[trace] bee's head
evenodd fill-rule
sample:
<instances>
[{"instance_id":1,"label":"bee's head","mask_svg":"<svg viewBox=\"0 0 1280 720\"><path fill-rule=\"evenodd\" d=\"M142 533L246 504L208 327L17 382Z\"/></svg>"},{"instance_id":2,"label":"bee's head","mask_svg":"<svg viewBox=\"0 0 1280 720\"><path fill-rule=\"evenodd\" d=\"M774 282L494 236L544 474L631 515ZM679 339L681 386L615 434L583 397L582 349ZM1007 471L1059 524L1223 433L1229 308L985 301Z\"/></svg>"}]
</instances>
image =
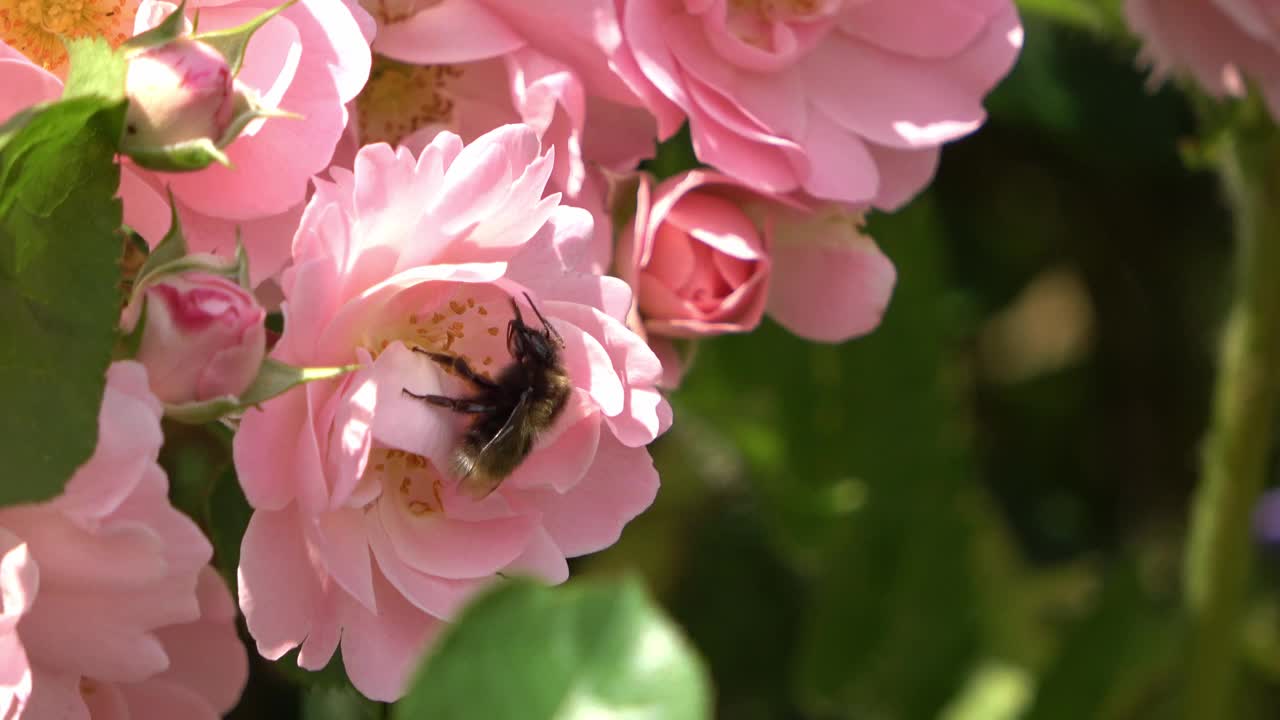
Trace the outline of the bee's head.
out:
<instances>
[{"instance_id":1,"label":"bee's head","mask_svg":"<svg viewBox=\"0 0 1280 720\"><path fill-rule=\"evenodd\" d=\"M564 347L563 339L536 307L527 293L523 293L526 301L542 323L542 329L536 329L525 323L520 309L514 298L511 299L514 316L508 326L507 341L508 349L514 359L523 363L531 362L542 365L552 365L557 362L559 349Z\"/></svg>"}]
</instances>

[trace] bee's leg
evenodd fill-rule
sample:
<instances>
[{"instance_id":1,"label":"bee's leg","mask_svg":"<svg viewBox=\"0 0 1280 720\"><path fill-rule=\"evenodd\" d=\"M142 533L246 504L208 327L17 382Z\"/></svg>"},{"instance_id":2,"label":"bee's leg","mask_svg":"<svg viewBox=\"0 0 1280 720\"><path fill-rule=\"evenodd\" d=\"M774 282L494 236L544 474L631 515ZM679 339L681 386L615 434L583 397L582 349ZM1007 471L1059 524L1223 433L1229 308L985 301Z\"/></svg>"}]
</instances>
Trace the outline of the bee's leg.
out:
<instances>
[{"instance_id":1,"label":"bee's leg","mask_svg":"<svg viewBox=\"0 0 1280 720\"><path fill-rule=\"evenodd\" d=\"M462 357L443 353L433 352L416 346L412 348L414 352L427 355L431 359L446 368L450 368L460 376L478 386L490 389L498 388L495 382L474 371Z\"/></svg>"},{"instance_id":2,"label":"bee's leg","mask_svg":"<svg viewBox=\"0 0 1280 720\"><path fill-rule=\"evenodd\" d=\"M420 395L412 392L407 389L401 389L404 394L415 399L421 400L433 405L446 408L460 413L473 414L481 414L495 410L494 406L462 398L451 398L444 396L429 394Z\"/></svg>"}]
</instances>

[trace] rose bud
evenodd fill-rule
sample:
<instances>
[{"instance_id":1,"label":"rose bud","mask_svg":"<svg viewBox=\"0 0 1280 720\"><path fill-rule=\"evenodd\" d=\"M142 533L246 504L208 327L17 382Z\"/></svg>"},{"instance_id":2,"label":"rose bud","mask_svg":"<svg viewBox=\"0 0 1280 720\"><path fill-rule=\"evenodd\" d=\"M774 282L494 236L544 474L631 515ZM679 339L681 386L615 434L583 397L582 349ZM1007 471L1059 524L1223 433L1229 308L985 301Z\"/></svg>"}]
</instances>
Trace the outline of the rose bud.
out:
<instances>
[{"instance_id":1,"label":"rose bud","mask_svg":"<svg viewBox=\"0 0 1280 720\"><path fill-rule=\"evenodd\" d=\"M764 233L743 211L739 199L715 186L713 173L691 172L666 181L650 192L648 177L642 177L632 244L624 239L634 262L634 277L623 277L632 283L647 331L673 337L690 337L749 331L759 324L766 304L770 264Z\"/></svg>"},{"instance_id":2,"label":"rose bud","mask_svg":"<svg viewBox=\"0 0 1280 720\"><path fill-rule=\"evenodd\" d=\"M180 39L142 51L130 59L126 82L126 90L130 103L126 121L125 148L168 146L206 138L216 143L232 124L236 101L233 75L225 58L210 45L188 38Z\"/></svg>"},{"instance_id":3,"label":"rose bud","mask_svg":"<svg viewBox=\"0 0 1280 720\"><path fill-rule=\"evenodd\" d=\"M251 293L228 278L205 272L191 272L166 277L146 286L141 292L145 322L136 359L146 366L152 391L163 403L173 405L207 400L228 395L238 396L253 382L264 360L266 339L264 321L266 313ZM137 314L126 309L126 319Z\"/></svg>"},{"instance_id":4,"label":"rose bud","mask_svg":"<svg viewBox=\"0 0 1280 720\"><path fill-rule=\"evenodd\" d=\"M681 373L681 360L668 338L685 338L754 330L766 311L779 323L801 337L824 342L840 342L869 332L878 325L896 280L895 268L870 237L860 233L861 215L833 206L818 206L760 192L731 177L713 171L693 170L670 178L654 187L651 177L640 175L634 223L622 228L617 262L619 276L631 284L637 300L631 323L642 326L650 345L665 364L664 385L675 386Z\"/></svg>"}]
</instances>

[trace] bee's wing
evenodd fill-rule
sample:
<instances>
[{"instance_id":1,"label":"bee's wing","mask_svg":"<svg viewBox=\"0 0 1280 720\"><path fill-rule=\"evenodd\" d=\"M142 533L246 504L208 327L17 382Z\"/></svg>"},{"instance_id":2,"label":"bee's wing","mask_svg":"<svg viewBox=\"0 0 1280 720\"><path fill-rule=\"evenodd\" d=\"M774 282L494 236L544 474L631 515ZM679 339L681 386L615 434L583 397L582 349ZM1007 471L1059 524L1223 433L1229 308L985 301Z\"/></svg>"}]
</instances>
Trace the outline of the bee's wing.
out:
<instances>
[{"instance_id":1,"label":"bee's wing","mask_svg":"<svg viewBox=\"0 0 1280 720\"><path fill-rule=\"evenodd\" d=\"M494 491L506 477L504 476L492 476L482 470L488 465L484 462L487 454L494 451L507 441L519 428L523 416L526 412L531 391L526 389L504 425L484 446L476 456L470 470L460 481L461 488L474 499L482 499Z\"/></svg>"}]
</instances>

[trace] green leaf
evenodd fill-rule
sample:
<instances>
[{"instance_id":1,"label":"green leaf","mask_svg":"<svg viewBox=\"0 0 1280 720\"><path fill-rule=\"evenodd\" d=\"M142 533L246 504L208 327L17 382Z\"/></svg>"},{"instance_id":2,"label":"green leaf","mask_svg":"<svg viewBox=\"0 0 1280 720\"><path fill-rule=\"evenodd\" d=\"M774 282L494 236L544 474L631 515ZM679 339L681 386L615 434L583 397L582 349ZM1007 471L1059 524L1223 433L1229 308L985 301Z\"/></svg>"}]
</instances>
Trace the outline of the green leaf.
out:
<instances>
[{"instance_id":1,"label":"green leaf","mask_svg":"<svg viewBox=\"0 0 1280 720\"><path fill-rule=\"evenodd\" d=\"M39 113L43 106L35 106L26 108L17 112L0 125L0 147L3 147L10 139L14 135L25 126L34 117Z\"/></svg>"},{"instance_id":2,"label":"green leaf","mask_svg":"<svg viewBox=\"0 0 1280 720\"><path fill-rule=\"evenodd\" d=\"M144 50L153 47L164 45L176 39L181 35L184 26L186 0L181 0L176 8L157 25L153 28L131 38L123 45L122 49L128 51Z\"/></svg>"},{"instance_id":3,"label":"green leaf","mask_svg":"<svg viewBox=\"0 0 1280 720\"><path fill-rule=\"evenodd\" d=\"M255 380L240 397L227 396L206 401L166 406L165 417L181 422L199 424L212 421L234 412L246 409L283 393L297 386L308 382L331 379L356 369L357 365L334 367L299 368L269 358L264 361Z\"/></svg>"},{"instance_id":4,"label":"green leaf","mask_svg":"<svg viewBox=\"0 0 1280 720\"><path fill-rule=\"evenodd\" d=\"M583 720L606 717L660 718L664 720L692 720L711 717L710 696L703 667L675 627L654 607L636 580L574 585L551 589L528 581L509 581L475 602L449 630L419 670L406 697L398 703L392 716L398 720L429 718L433 720Z\"/></svg>"},{"instance_id":5,"label":"green leaf","mask_svg":"<svg viewBox=\"0 0 1280 720\"><path fill-rule=\"evenodd\" d=\"M171 221L170 228L157 246L147 257L137 276L135 283L135 288L141 288L150 275L166 265L180 260L189 254L176 204L170 190L167 195L171 211Z\"/></svg>"},{"instance_id":6,"label":"green leaf","mask_svg":"<svg viewBox=\"0 0 1280 720\"><path fill-rule=\"evenodd\" d=\"M136 164L149 169L168 172L191 172L201 170L215 163L231 168L230 160L215 143L211 138L200 138L170 145L157 147L144 147L130 146L123 149Z\"/></svg>"},{"instance_id":7,"label":"green leaf","mask_svg":"<svg viewBox=\"0 0 1280 720\"><path fill-rule=\"evenodd\" d=\"M303 691L302 720L382 720L385 716L385 705L366 698L348 684L336 687L316 686L308 687Z\"/></svg>"},{"instance_id":8,"label":"green leaf","mask_svg":"<svg viewBox=\"0 0 1280 720\"><path fill-rule=\"evenodd\" d=\"M89 457L97 441L97 419L120 311L119 276L121 205L116 196L120 171L114 160L126 105L96 97L78 97L45 106L0 146L0 319L0 395L6 404L0 420L0 453L5 459L7 481L0 483L0 504L46 499L59 493L72 472Z\"/></svg>"},{"instance_id":9,"label":"green leaf","mask_svg":"<svg viewBox=\"0 0 1280 720\"><path fill-rule=\"evenodd\" d=\"M1177 704L1177 691L1171 684L1184 629L1170 609L1156 604L1141 584L1135 565L1123 562L1110 571L1093 611L1067 632L1065 644L1043 678L1032 707L1023 715L1024 720L1076 720L1083 717L1101 720L1144 720L1155 717L1166 717L1171 704Z\"/></svg>"},{"instance_id":10,"label":"green leaf","mask_svg":"<svg viewBox=\"0 0 1280 720\"><path fill-rule=\"evenodd\" d=\"M219 51L226 60L233 76L238 75L243 63L243 58L249 42L256 31L269 20L297 2L297 0L288 1L259 15L239 26L193 35L194 39L207 43Z\"/></svg>"},{"instance_id":11,"label":"green leaf","mask_svg":"<svg viewBox=\"0 0 1280 720\"><path fill-rule=\"evenodd\" d=\"M127 72L127 63L122 53L113 48L103 37L76 39L67 42L70 66L62 97L66 99L75 97L96 96L108 101L119 101L125 99L125 80Z\"/></svg>"},{"instance_id":12,"label":"green leaf","mask_svg":"<svg viewBox=\"0 0 1280 720\"><path fill-rule=\"evenodd\" d=\"M1124 20L1123 13L1118 0L1017 0L1018 8L1027 14L1040 15L1059 24L1100 33L1104 33L1120 38L1129 38Z\"/></svg>"}]
</instances>

